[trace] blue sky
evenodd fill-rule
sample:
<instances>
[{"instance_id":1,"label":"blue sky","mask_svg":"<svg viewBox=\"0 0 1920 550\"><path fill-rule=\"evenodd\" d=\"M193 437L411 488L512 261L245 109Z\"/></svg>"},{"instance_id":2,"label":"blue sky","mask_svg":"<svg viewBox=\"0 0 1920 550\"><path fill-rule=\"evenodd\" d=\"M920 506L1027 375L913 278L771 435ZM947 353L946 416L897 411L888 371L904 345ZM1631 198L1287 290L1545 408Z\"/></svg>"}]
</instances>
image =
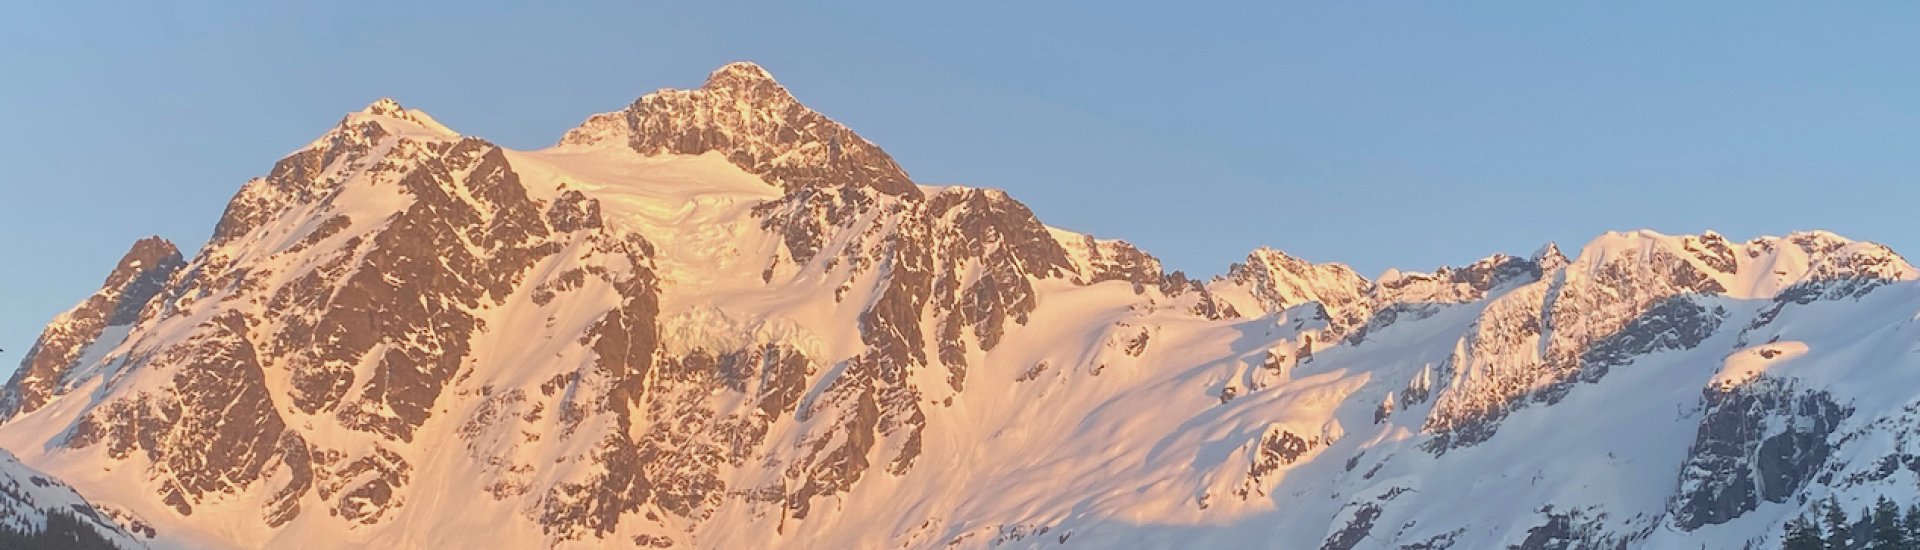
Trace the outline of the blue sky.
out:
<instances>
[{"instance_id":1,"label":"blue sky","mask_svg":"<svg viewBox=\"0 0 1920 550\"><path fill-rule=\"evenodd\" d=\"M207 237L233 190L352 111L388 95L463 132L517 148L542 148L591 113L615 110L654 88L696 86L711 68L738 58L761 62L803 100L885 147L921 182L1006 188L1053 225L1130 240L1189 273L1213 275L1261 244L1317 261L1345 261L1369 276L1389 267L1428 269L1501 252L1525 254L1551 239L1572 248L1607 229L1719 230L1736 239L1813 227L1920 251L1913 216L1920 190L1920 3L1693 2L1223 3L1200 8L1158 3L1043 3L1014 7L932 3L553 2L506 8L477 3L274 2L125 5L84 2L13 3L0 12L0 349L0 364L18 361L46 321L90 293L134 239L157 233L192 251Z\"/></svg>"}]
</instances>

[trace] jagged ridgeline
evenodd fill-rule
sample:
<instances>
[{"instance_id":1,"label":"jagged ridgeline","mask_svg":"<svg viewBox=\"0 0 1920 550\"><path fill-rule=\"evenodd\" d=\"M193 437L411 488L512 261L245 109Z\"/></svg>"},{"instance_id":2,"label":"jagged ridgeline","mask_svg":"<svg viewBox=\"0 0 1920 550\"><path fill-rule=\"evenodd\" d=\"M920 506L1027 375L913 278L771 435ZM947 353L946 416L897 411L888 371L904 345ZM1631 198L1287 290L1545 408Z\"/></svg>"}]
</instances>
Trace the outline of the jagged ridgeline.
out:
<instances>
[{"instance_id":1,"label":"jagged ridgeline","mask_svg":"<svg viewBox=\"0 0 1920 550\"><path fill-rule=\"evenodd\" d=\"M1920 388L1920 288L1914 267L1885 247L1818 231L1735 242L1716 234L1606 233L1569 256L1556 247L1426 272L1391 271L1377 278L1261 248L1213 279L1190 279L1129 244L1052 227L1000 190L920 184L878 146L803 104L759 66L738 62L715 71L699 89L656 91L617 111L592 116L550 148L520 152L460 133L387 99L354 113L238 190L205 246L188 258L161 239L138 242L95 294L53 321L0 396L0 445L77 487L136 543L167 547L1129 547L1427 548L1774 547L1787 539L1786 525L1832 501L1854 510L1883 495L1904 506L1920 499L1913 388Z\"/></svg>"}]
</instances>

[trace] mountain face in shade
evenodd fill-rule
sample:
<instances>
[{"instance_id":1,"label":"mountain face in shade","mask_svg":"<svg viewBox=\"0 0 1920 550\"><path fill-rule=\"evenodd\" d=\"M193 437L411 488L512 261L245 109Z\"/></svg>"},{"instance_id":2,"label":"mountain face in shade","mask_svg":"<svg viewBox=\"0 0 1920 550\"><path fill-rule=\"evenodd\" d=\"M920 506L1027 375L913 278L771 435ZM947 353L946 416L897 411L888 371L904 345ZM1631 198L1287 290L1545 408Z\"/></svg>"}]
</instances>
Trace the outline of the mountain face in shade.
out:
<instances>
[{"instance_id":1,"label":"mountain face in shade","mask_svg":"<svg viewBox=\"0 0 1920 550\"><path fill-rule=\"evenodd\" d=\"M355 113L236 192L207 245L188 259L157 238L139 242L94 295L54 321L0 396L0 445L72 484L155 547L910 547L1540 548L1773 544L1783 523L1829 495L1855 509L1879 496L1920 502L1913 388L1920 388L1920 272L1886 247L1816 231L1748 240L1635 232L1602 234L1570 257L1555 246L1427 272L1390 271L1377 279L1262 248L1214 279L1189 279L1133 245L1051 227L1000 190L918 185L880 148L804 105L760 67L742 62L717 69L699 89L657 91L618 111L593 116L551 148L519 152L462 134L388 99Z\"/></svg>"}]
</instances>

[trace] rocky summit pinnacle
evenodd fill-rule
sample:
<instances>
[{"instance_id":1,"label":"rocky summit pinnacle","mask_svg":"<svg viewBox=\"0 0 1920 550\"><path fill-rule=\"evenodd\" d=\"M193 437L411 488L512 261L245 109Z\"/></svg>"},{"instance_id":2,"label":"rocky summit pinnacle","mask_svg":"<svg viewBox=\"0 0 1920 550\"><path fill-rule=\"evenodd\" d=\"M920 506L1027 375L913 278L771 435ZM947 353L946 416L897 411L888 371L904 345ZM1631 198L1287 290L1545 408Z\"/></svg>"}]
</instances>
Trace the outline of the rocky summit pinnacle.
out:
<instances>
[{"instance_id":1,"label":"rocky summit pinnacle","mask_svg":"<svg viewBox=\"0 0 1920 550\"><path fill-rule=\"evenodd\" d=\"M73 389L65 385L65 378L76 369L84 367L86 348L108 332L125 328L135 323L151 301L164 291L169 280L184 264L181 254L172 242L153 236L136 241L117 264L97 291L79 305L54 319L35 346L29 351L5 388L0 390L0 419L35 410L56 396Z\"/></svg>"},{"instance_id":2,"label":"rocky summit pinnacle","mask_svg":"<svg viewBox=\"0 0 1920 550\"><path fill-rule=\"evenodd\" d=\"M405 113L405 109L395 100L391 98L381 98L371 103L360 112L378 116L403 117Z\"/></svg>"},{"instance_id":3,"label":"rocky summit pinnacle","mask_svg":"<svg viewBox=\"0 0 1920 550\"><path fill-rule=\"evenodd\" d=\"M758 87L779 86L771 73L758 64L748 61L737 61L726 64L711 72L701 88L709 90L729 89L736 90L747 90Z\"/></svg>"},{"instance_id":4,"label":"rocky summit pinnacle","mask_svg":"<svg viewBox=\"0 0 1920 550\"><path fill-rule=\"evenodd\" d=\"M622 112L597 114L562 138L562 145L590 146L622 143L642 155L715 153L772 184L787 190L847 187L870 190L886 195L918 198L923 195L905 171L884 151L843 125L803 105L758 64L735 61L712 72L703 86L693 90L663 90L641 97Z\"/></svg>"},{"instance_id":5,"label":"rocky summit pinnacle","mask_svg":"<svg viewBox=\"0 0 1920 550\"><path fill-rule=\"evenodd\" d=\"M918 187L882 149L800 103L759 66L739 62L717 69L699 89L658 91L583 123L553 148L522 152L454 133L388 99L374 103L240 187L205 244L188 260L162 239L136 242L97 291L50 323L0 397L0 446L19 454L21 469L0 453L0 519L13 526L68 514L96 537L166 548L964 548L1261 547L1337 549L1774 547L1782 524L1832 501L1852 510L1885 494L1911 505L1919 475L1920 271L1886 247L1819 231L1745 240L1639 231L1598 235L1569 259L1558 247L1367 279L1349 268L1259 248L1215 278L1191 279L1130 244L1049 226L1007 192L965 187Z\"/></svg>"},{"instance_id":6,"label":"rocky summit pinnacle","mask_svg":"<svg viewBox=\"0 0 1920 550\"><path fill-rule=\"evenodd\" d=\"M406 134L416 138L448 138L457 137L458 133L443 125L422 111L408 109L392 98L381 98L371 103L361 110L350 114L342 120L340 131L330 135L353 135L352 139L364 141L372 138L364 134L371 132L377 134L391 133Z\"/></svg>"}]
</instances>

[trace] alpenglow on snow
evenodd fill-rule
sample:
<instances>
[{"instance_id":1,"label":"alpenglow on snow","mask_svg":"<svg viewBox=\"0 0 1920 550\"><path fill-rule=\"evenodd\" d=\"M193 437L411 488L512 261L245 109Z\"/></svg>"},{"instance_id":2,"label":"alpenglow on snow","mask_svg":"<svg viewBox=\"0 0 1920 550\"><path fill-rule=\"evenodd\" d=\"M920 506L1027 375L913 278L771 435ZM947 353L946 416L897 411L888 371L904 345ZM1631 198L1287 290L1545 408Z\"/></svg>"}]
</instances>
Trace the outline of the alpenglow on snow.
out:
<instances>
[{"instance_id":1,"label":"alpenglow on snow","mask_svg":"<svg viewBox=\"0 0 1920 550\"><path fill-rule=\"evenodd\" d=\"M687 547L962 548L1258 547L1423 549L1779 546L1789 522L1836 505L1853 512L1884 497L1904 507L1920 500L1918 271L1888 248L1819 231L1738 241L1714 234L1605 233L1568 256L1555 246L1427 272L1391 271L1378 279L1261 248L1214 278L1188 278L1132 245L1047 225L998 189L920 185L879 146L802 104L758 65L735 62L693 90L663 90L587 120L549 148L520 152L460 133L390 99L371 104L239 188L203 248L187 256L159 238L137 242L97 292L52 322L0 397L0 444L19 458L10 525L42 529L50 502L73 503L62 518L122 547L191 548Z\"/></svg>"}]
</instances>

